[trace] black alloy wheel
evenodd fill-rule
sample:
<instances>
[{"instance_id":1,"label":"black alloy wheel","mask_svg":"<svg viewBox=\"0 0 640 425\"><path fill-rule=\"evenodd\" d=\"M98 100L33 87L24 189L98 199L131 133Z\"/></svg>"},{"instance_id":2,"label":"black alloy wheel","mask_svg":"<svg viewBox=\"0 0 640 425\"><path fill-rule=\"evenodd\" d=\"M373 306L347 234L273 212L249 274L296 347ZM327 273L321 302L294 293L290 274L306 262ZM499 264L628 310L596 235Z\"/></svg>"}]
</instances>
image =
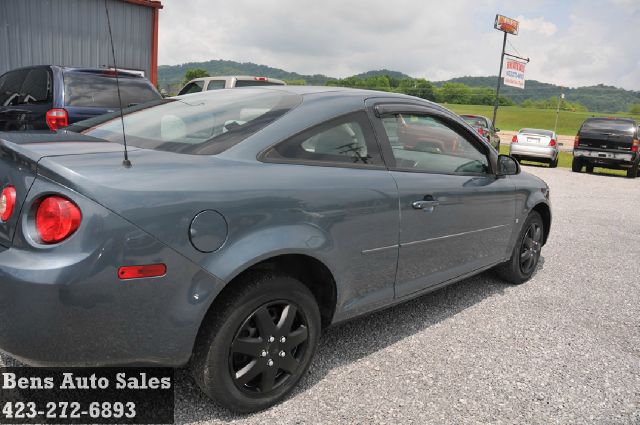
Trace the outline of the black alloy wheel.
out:
<instances>
[{"instance_id":1,"label":"black alloy wheel","mask_svg":"<svg viewBox=\"0 0 640 425\"><path fill-rule=\"evenodd\" d=\"M247 394L268 394L282 385L293 376L297 375L301 366L301 362L308 345L308 324L305 316L293 302L283 300L279 300L262 306L249 315L235 335L230 348L229 359L229 370L236 387Z\"/></svg>"},{"instance_id":2,"label":"black alloy wheel","mask_svg":"<svg viewBox=\"0 0 640 425\"><path fill-rule=\"evenodd\" d=\"M532 211L528 216L523 224L518 237L515 241L511 256L509 260L496 266L495 270L500 277L506 281L513 284L521 284L529 280L533 275L537 269L544 240L544 224L541 215L536 211Z\"/></svg>"},{"instance_id":3,"label":"black alloy wheel","mask_svg":"<svg viewBox=\"0 0 640 425\"><path fill-rule=\"evenodd\" d=\"M532 222L526 231L522 240L520 248L520 270L524 275L528 275L534 270L537 265L541 250L543 233L542 228L537 222Z\"/></svg>"},{"instance_id":4,"label":"black alloy wheel","mask_svg":"<svg viewBox=\"0 0 640 425\"><path fill-rule=\"evenodd\" d=\"M214 302L202 325L190 364L190 368L195 381L206 394L225 408L238 413L249 413L266 409L283 399L297 384L309 367L316 349L321 331L321 315L316 299L307 286L300 281L290 276L270 271L254 271L243 274Z\"/></svg>"}]
</instances>

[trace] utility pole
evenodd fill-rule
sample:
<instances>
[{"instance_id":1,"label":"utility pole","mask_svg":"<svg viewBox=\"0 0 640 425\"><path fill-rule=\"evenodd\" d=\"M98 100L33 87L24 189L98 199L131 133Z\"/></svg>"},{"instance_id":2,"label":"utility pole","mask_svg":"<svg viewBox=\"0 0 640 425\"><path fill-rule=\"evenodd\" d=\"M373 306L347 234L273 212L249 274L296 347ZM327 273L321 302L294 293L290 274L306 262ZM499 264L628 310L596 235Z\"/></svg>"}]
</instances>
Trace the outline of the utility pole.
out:
<instances>
[{"instance_id":1,"label":"utility pole","mask_svg":"<svg viewBox=\"0 0 640 425\"><path fill-rule=\"evenodd\" d=\"M555 122L554 127L554 133L556 133L558 121L559 113L559 111L562 99L564 99L564 94L562 91L563 87L561 85L560 90L561 92L559 97L558 100L556 114Z\"/></svg>"}]
</instances>

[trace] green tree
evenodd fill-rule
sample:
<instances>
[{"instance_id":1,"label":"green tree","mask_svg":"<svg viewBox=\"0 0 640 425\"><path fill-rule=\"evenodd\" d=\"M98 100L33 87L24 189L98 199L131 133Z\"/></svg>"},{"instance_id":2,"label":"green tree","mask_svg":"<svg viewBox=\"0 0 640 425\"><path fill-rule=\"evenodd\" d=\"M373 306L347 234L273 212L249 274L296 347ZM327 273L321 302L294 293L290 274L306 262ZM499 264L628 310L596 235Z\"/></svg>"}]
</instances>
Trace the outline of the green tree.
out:
<instances>
[{"instance_id":1,"label":"green tree","mask_svg":"<svg viewBox=\"0 0 640 425\"><path fill-rule=\"evenodd\" d=\"M191 68L193 69L188 69L185 74L183 81L183 85L187 84L190 81L197 78L208 77L210 76L208 72L204 69L200 68Z\"/></svg>"},{"instance_id":2,"label":"green tree","mask_svg":"<svg viewBox=\"0 0 640 425\"><path fill-rule=\"evenodd\" d=\"M471 100L471 89L466 85L462 83L447 82L437 91L436 96L437 101L441 103L462 104L469 104Z\"/></svg>"},{"instance_id":3,"label":"green tree","mask_svg":"<svg viewBox=\"0 0 640 425\"><path fill-rule=\"evenodd\" d=\"M418 97L429 100L435 100L435 96L434 89L433 85L428 81L424 79L405 78L400 80L399 81L397 87L394 91L405 94Z\"/></svg>"}]
</instances>

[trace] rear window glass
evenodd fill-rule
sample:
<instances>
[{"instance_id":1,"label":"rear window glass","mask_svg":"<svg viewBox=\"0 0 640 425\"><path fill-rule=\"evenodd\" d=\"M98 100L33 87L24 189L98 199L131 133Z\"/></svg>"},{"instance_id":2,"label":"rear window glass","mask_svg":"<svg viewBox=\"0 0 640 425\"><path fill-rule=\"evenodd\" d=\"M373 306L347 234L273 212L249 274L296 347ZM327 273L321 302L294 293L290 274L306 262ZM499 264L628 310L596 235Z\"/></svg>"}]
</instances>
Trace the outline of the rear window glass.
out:
<instances>
[{"instance_id":1,"label":"rear window glass","mask_svg":"<svg viewBox=\"0 0 640 425\"><path fill-rule=\"evenodd\" d=\"M26 78L30 70L26 69L27 70L20 70L7 73L0 78L0 106L11 106L19 104L21 100L20 94L22 85Z\"/></svg>"},{"instance_id":2,"label":"rear window glass","mask_svg":"<svg viewBox=\"0 0 640 425\"><path fill-rule=\"evenodd\" d=\"M250 80L236 80L235 87L261 86L265 86L282 85L282 83L274 82L270 81Z\"/></svg>"},{"instance_id":3,"label":"rear window glass","mask_svg":"<svg viewBox=\"0 0 640 425\"><path fill-rule=\"evenodd\" d=\"M594 120L588 120L583 123L582 130L591 131L599 131L606 130L623 132L634 133L636 126L632 121L619 120L607 119L596 119Z\"/></svg>"},{"instance_id":4,"label":"rear window glass","mask_svg":"<svg viewBox=\"0 0 640 425\"><path fill-rule=\"evenodd\" d=\"M462 116L463 120L472 126L476 127L478 126L483 127L487 127L487 123L485 119L481 117L470 117Z\"/></svg>"},{"instance_id":5,"label":"rear window glass","mask_svg":"<svg viewBox=\"0 0 640 425\"><path fill-rule=\"evenodd\" d=\"M118 95L115 77L90 73L72 72L64 73L65 97L65 105L69 106L82 107L118 108ZM126 107L146 102L157 99L161 97L153 87L149 84L147 80L140 78L134 78L120 77L119 82L122 101L122 107Z\"/></svg>"},{"instance_id":6,"label":"rear window glass","mask_svg":"<svg viewBox=\"0 0 640 425\"><path fill-rule=\"evenodd\" d=\"M553 137L553 132L551 131L540 129L524 128L519 131L519 133L523 134L524 133L529 134L533 134L550 137Z\"/></svg>"},{"instance_id":7,"label":"rear window glass","mask_svg":"<svg viewBox=\"0 0 640 425\"><path fill-rule=\"evenodd\" d=\"M207 90L211 90L224 89L226 81L224 80L210 80L207 86Z\"/></svg>"},{"instance_id":8,"label":"rear window glass","mask_svg":"<svg viewBox=\"0 0 640 425\"><path fill-rule=\"evenodd\" d=\"M283 92L246 89L248 90L223 90L191 95L183 98L179 97L163 100L161 104L126 112L124 122L127 144L136 147L188 154L215 155L240 142L278 119L301 102L301 96ZM113 119L85 130L83 134L115 142L122 143L122 130L120 118Z\"/></svg>"}]
</instances>

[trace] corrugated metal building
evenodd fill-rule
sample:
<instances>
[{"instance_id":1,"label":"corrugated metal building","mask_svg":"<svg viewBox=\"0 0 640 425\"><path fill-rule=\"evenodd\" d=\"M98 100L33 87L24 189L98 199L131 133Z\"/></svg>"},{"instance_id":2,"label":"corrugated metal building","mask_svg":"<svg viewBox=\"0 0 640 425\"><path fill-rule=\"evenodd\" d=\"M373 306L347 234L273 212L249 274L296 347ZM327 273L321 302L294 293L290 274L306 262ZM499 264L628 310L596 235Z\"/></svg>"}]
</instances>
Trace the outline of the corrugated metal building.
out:
<instances>
[{"instance_id":1,"label":"corrugated metal building","mask_svg":"<svg viewBox=\"0 0 640 425\"><path fill-rule=\"evenodd\" d=\"M0 75L9 70L30 65L53 65L87 67L113 67L104 0L0 0ZM156 85L157 79L158 11L163 7L159 1L145 0L107 0L118 68L144 71L145 75Z\"/></svg>"}]
</instances>

